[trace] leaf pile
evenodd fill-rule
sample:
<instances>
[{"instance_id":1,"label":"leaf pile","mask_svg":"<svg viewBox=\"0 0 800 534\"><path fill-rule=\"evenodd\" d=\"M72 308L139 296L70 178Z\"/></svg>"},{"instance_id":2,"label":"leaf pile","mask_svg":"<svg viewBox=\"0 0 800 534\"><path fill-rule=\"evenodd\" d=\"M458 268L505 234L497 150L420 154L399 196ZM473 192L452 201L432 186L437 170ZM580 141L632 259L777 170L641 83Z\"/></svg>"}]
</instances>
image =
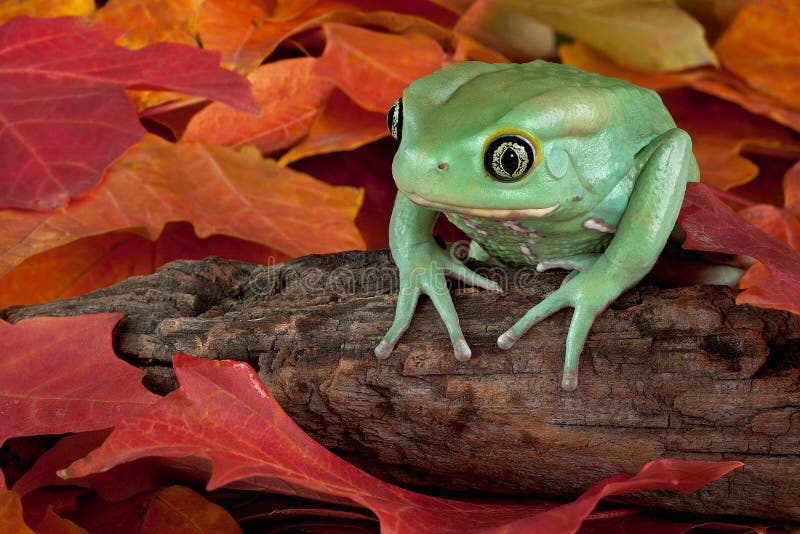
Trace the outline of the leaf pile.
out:
<instances>
[{"instance_id":1,"label":"leaf pile","mask_svg":"<svg viewBox=\"0 0 800 534\"><path fill-rule=\"evenodd\" d=\"M395 191L390 172L394 144L386 138L385 111L410 82L447 64L468 60L496 62L551 59L656 89L680 126L691 134L704 185L690 186L680 221L688 235L685 247L739 255L751 265L740 281L739 302L799 312L800 180L800 8L795 0L753 0L736 2L547 0L272 0L108 0L30 1L0 4L0 308L80 294L154 269L171 260L216 255L266 264L305 254L387 246L388 219ZM429 498L375 480L327 453L292 424L245 366L175 357L182 388L159 400L140 387L141 376L114 359L109 338L115 315L0 324L0 405L6 424L4 438L72 432L46 451L28 472L13 475L13 489L0 494L0 521L23 532L102 530L175 531L190 523L212 532L236 532L267 517L276 525L304 525L332 532L344 521L353 532L384 532L463 531L467 522L480 532L574 532L603 495L666 487L688 492L736 467L733 463L695 464L660 459L632 477L624 475L600 482L575 502L559 507L540 501L501 506ZM264 498L257 510L231 516L232 487ZM635 530L653 519L620 515L615 528ZM234 447L219 440L232 432L246 436ZM41 381L42 366L65 373Z\"/></svg>"}]
</instances>

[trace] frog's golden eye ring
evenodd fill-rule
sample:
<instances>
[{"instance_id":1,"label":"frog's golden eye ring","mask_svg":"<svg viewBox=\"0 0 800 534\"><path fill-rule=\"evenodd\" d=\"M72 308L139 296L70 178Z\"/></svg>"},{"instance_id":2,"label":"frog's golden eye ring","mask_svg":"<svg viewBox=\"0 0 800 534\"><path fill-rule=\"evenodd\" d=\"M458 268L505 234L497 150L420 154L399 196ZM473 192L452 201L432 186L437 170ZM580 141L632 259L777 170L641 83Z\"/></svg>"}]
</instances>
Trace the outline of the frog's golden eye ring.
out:
<instances>
[{"instance_id":1,"label":"frog's golden eye ring","mask_svg":"<svg viewBox=\"0 0 800 534\"><path fill-rule=\"evenodd\" d=\"M393 138L399 141L401 140L402 128L402 97L394 102L387 113L387 123L388 129Z\"/></svg>"},{"instance_id":2,"label":"frog's golden eye ring","mask_svg":"<svg viewBox=\"0 0 800 534\"><path fill-rule=\"evenodd\" d=\"M502 134L490 140L486 145L484 156L484 166L489 175L496 180L503 182L513 182L522 179L534 166L537 155L535 146L527 137L517 134Z\"/></svg>"}]
</instances>

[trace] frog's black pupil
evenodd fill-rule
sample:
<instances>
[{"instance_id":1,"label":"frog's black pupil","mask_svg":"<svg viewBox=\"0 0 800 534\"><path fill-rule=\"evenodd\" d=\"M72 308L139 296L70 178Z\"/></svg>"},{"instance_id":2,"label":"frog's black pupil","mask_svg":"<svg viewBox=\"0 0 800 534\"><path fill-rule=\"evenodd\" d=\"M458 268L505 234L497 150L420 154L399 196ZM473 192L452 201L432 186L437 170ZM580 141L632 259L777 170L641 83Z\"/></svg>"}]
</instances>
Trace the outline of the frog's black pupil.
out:
<instances>
[{"instance_id":1,"label":"frog's black pupil","mask_svg":"<svg viewBox=\"0 0 800 534\"><path fill-rule=\"evenodd\" d=\"M519 159L516 153L511 147L505 149L501 157L501 166L509 175L513 176L517 171L519 164Z\"/></svg>"}]
</instances>

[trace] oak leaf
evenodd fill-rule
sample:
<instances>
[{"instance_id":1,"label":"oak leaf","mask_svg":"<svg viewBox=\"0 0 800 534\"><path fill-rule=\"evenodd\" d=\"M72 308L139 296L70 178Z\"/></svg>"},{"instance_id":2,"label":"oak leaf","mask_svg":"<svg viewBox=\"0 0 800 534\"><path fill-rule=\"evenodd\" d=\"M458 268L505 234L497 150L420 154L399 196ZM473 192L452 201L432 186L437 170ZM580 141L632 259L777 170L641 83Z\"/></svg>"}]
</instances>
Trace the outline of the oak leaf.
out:
<instances>
[{"instance_id":1,"label":"oak leaf","mask_svg":"<svg viewBox=\"0 0 800 534\"><path fill-rule=\"evenodd\" d=\"M783 182L784 198L784 208L780 208L771 204L758 204L746 207L738 212L740 216L766 233L791 247L795 251L800 251L800 162L798 162L785 174ZM739 287L746 288L754 286L769 278L769 271L763 263L756 263L749 268L739 281Z\"/></svg>"},{"instance_id":2,"label":"oak leaf","mask_svg":"<svg viewBox=\"0 0 800 534\"><path fill-rule=\"evenodd\" d=\"M313 75L312 70L316 58L299 58L268 63L258 68L247 76L253 87L254 97L261 107L261 116L253 116L221 103L213 103L195 115L188 124L183 139L189 141L201 139L214 143L237 146L244 144L256 145L264 154L273 153L295 144L307 134L333 87L331 82Z\"/></svg>"},{"instance_id":3,"label":"oak leaf","mask_svg":"<svg viewBox=\"0 0 800 534\"><path fill-rule=\"evenodd\" d=\"M291 169L279 167L273 160L263 159L257 150L246 147L240 150L203 143L174 144L149 135L109 171L102 185L88 197L74 202L65 210L49 214L0 209L0 224L5 230L0 236L0 276L31 256L85 237L123 230L134 232L153 240L157 239L166 223L174 221L190 221L199 237L221 234L267 245L289 256L365 248L354 221L363 193L352 188L333 187Z\"/></svg>"},{"instance_id":4,"label":"oak leaf","mask_svg":"<svg viewBox=\"0 0 800 534\"><path fill-rule=\"evenodd\" d=\"M116 43L130 49L138 49L155 42L173 42L196 46L197 22L199 6L202 0L110 0L91 16L92 22L106 24L123 28L128 30L116 39Z\"/></svg>"},{"instance_id":5,"label":"oak leaf","mask_svg":"<svg viewBox=\"0 0 800 534\"><path fill-rule=\"evenodd\" d=\"M757 175L758 169L750 160L741 155L742 151L767 149L772 152L783 152L791 156L800 153L800 144L793 133L785 127L753 115L762 115L793 128L800 128L800 114L778 105L767 104L763 97L724 74L708 69L701 69L675 73L646 73L617 65L611 59L583 43L577 41L559 47L559 55L564 62L592 72L623 79L658 91L679 126L689 132L693 141L693 151L699 163L702 181L720 189L728 189L750 181ZM708 97L694 96L687 93L686 86L739 105L728 104Z\"/></svg>"},{"instance_id":6,"label":"oak leaf","mask_svg":"<svg viewBox=\"0 0 800 534\"><path fill-rule=\"evenodd\" d=\"M19 16L0 27L0 168L7 170L0 178L0 207L26 208L46 210L66 206L69 200L84 195L99 182L104 169L145 134L123 89L151 87L182 91L222 101L244 110L258 112L247 81L238 75L220 68L215 54L175 43L157 43L136 52L112 44L122 30L100 25L85 27L79 18L34 19Z\"/></svg>"},{"instance_id":7,"label":"oak leaf","mask_svg":"<svg viewBox=\"0 0 800 534\"><path fill-rule=\"evenodd\" d=\"M484 5L487 14L500 7L530 16L552 27L557 31L588 43L623 65L645 71L664 70L676 70L703 65L716 64L716 57L705 40L702 26L673 3L667 0L619 0L600 2L593 0L575 0L568 2L557 0L540 0L534 3L523 0L477 0L476 5Z\"/></svg>"},{"instance_id":8,"label":"oak leaf","mask_svg":"<svg viewBox=\"0 0 800 534\"><path fill-rule=\"evenodd\" d=\"M746 80L749 85L762 93L773 97L785 105L796 110L800 110L800 19L800 4L795 0L760 0L745 6L737 15L733 22L713 46L723 66Z\"/></svg>"},{"instance_id":9,"label":"oak leaf","mask_svg":"<svg viewBox=\"0 0 800 534\"><path fill-rule=\"evenodd\" d=\"M487 45L492 49L517 62L525 62L537 58L554 57L556 50L556 37L554 29L538 20L529 13L521 11L514 6L500 2L479 2L474 3L467 12L462 15L456 27L456 31Z\"/></svg>"},{"instance_id":10,"label":"oak leaf","mask_svg":"<svg viewBox=\"0 0 800 534\"><path fill-rule=\"evenodd\" d=\"M48 507L42 519L35 524L35 530L37 533L58 534L88 534L87 530L77 525L73 522L61 517L54 511L52 507Z\"/></svg>"},{"instance_id":11,"label":"oak leaf","mask_svg":"<svg viewBox=\"0 0 800 534\"><path fill-rule=\"evenodd\" d=\"M727 72L709 68L693 69L680 72L644 72L619 65L607 56L578 41L559 46L559 56L564 63L570 64L591 72L596 72L607 76L621 78L641 86L660 91L666 89L686 86L737 104L752 113L764 116L800 132L800 112L787 106L767 95L752 89L735 76Z\"/></svg>"},{"instance_id":12,"label":"oak leaf","mask_svg":"<svg viewBox=\"0 0 800 534\"><path fill-rule=\"evenodd\" d=\"M16 305L35 304L78 295L122 281L132 276L151 274L164 264L181 259L201 259L210 255L252 263L272 264L287 260L289 256L263 245L223 235L212 235L202 239L197 237L191 223L168 223L155 241L131 232L112 232L80 239L32 256L0 278L0 309Z\"/></svg>"},{"instance_id":13,"label":"oak leaf","mask_svg":"<svg viewBox=\"0 0 800 534\"><path fill-rule=\"evenodd\" d=\"M312 72L316 75L331 80L354 101L367 110L384 113L411 82L443 66L445 59L444 52L436 40L422 34L398 35L378 32L338 23L328 23L323 26L326 37L326 45L324 53L314 65Z\"/></svg>"},{"instance_id":14,"label":"oak leaf","mask_svg":"<svg viewBox=\"0 0 800 534\"><path fill-rule=\"evenodd\" d=\"M320 25L323 21L337 18L342 13L355 8L345 1L339 2L324 0L300 12L292 12L282 13L277 19L271 16L263 1L246 1L233 3L226 0L205 0L200 7L198 23L198 34L205 48L222 53L223 64L245 73L250 72L264 61L282 41L297 33Z\"/></svg>"},{"instance_id":15,"label":"oak leaf","mask_svg":"<svg viewBox=\"0 0 800 534\"><path fill-rule=\"evenodd\" d=\"M95 9L95 2L92 0L63 0L56 2L49 0L18 0L16 1L5 1L0 3L0 24L12 18L25 15L27 16L45 18L71 16L81 16L91 14Z\"/></svg>"},{"instance_id":16,"label":"oak leaf","mask_svg":"<svg viewBox=\"0 0 800 534\"><path fill-rule=\"evenodd\" d=\"M0 444L11 437L95 430L112 426L119 418L138 412L159 398L143 387L141 381L145 373L119 359L112 350L111 333L122 314L109 313L71 317L41 317L22 320L14 325L0 321L0 351L4 356L0 365L0 417L4 422L0 434Z\"/></svg>"},{"instance_id":17,"label":"oak leaf","mask_svg":"<svg viewBox=\"0 0 800 534\"><path fill-rule=\"evenodd\" d=\"M155 492L151 497L144 512L142 519L141 531L155 534L159 533L170 534L176 532L192 531L225 534L237 534L242 532L238 524L224 508L211 502L201 495L190 489L182 486L173 485Z\"/></svg>"},{"instance_id":18,"label":"oak leaf","mask_svg":"<svg viewBox=\"0 0 800 534\"><path fill-rule=\"evenodd\" d=\"M3 527L3 531L9 534L34 534L34 531L28 527L23 518L23 510L20 496L15 492L8 490L0 490L0 523Z\"/></svg>"},{"instance_id":19,"label":"oak leaf","mask_svg":"<svg viewBox=\"0 0 800 534\"><path fill-rule=\"evenodd\" d=\"M307 136L289 150L280 158L279 163L285 165L303 158L315 155L352 150L384 137L388 135L385 114L367 110L358 105L336 88L330 95L322 112L318 114Z\"/></svg>"},{"instance_id":20,"label":"oak leaf","mask_svg":"<svg viewBox=\"0 0 800 534\"><path fill-rule=\"evenodd\" d=\"M750 281L747 288L737 296L736 303L746 303L761 307L787 310L796 313L800 313L800 286L797 282L800 278L800 254L784 243L766 234L734 212L716 196L711 188L703 184L689 183L678 222L688 235L683 247L688 249L747 255L761 262L768 272L768 279L762 276Z\"/></svg>"},{"instance_id":21,"label":"oak leaf","mask_svg":"<svg viewBox=\"0 0 800 534\"><path fill-rule=\"evenodd\" d=\"M418 494L378 480L332 454L305 434L282 410L248 364L231 361L210 361L177 354L172 362L181 387L152 406L147 412L122 420L101 447L58 474L66 478L86 475L146 456L173 457L196 457L210 460L212 467L208 490L230 485L238 488L279 493L369 508L378 516L384 532L410 533L415 532L463 533L476 532L530 532L532 524L547 532L574 532L602 496L648 489L674 489L688 493L742 465L738 462L697 462L674 460L661 460L647 464L637 476L617 475L595 485L576 502L540 515L542 505L535 506L467 503Z\"/></svg>"}]
</instances>

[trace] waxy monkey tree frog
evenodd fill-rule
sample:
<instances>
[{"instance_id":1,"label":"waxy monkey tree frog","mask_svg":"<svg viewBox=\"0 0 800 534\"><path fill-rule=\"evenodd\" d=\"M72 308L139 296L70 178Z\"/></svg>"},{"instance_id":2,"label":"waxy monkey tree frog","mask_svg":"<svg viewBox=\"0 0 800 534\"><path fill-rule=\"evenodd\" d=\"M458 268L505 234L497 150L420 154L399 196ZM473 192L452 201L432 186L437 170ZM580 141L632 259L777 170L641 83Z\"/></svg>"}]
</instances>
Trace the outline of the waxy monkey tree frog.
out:
<instances>
[{"instance_id":1,"label":"waxy monkey tree frog","mask_svg":"<svg viewBox=\"0 0 800 534\"><path fill-rule=\"evenodd\" d=\"M412 83L388 112L388 127L400 144L391 168L399 190L390 223L390 247L400 274L400 289L394 322L374 352L380 358L387 358L410 322L420 293L428 294L449 332L457 361L472 357L444 278L449 277L490 290L501 290L496 283L473 272L436 243L431 230L440 212L471 238L470 255L479 259L491 259L510 266L535 268L539 271L555 268L574 270L560 287L536 305L496 340L500 348L509 349L531 326L563 308L574 308L567 338L562 388L573 391L578 385L578 359L593 321L620 294L640 281L652 268L675 225L688 180L697 181L698 170L688 133L678 128L656 93L618 79L605 77L562 64L537 61L525 64L491 64L467 62L450 65Z\"/></svg>"}]
</instances>

